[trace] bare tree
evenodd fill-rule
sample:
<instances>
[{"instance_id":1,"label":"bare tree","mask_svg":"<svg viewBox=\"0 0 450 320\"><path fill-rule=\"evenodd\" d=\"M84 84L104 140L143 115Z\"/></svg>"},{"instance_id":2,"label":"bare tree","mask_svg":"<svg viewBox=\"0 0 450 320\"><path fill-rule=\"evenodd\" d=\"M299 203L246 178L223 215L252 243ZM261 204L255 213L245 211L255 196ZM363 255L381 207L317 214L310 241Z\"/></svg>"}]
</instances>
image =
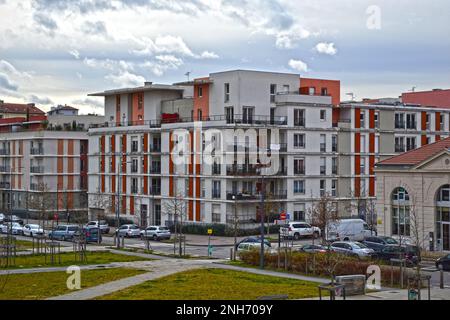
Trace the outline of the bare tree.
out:
<instances>
[{"instance_id":1,"label":"bare tree","mask_svg":"<svg viewBox=\"0 0 450 320\"><path fill-rule=\"evenodd\" d=\"M274 193L266 193L265 202L265 211L264 209L265 215L264 219L265 218L267 222L267 235L271 234L270 233L270 222L273 217L278 213L279 213L280 207L280 203L275 201L276 199L275 195L272 194Z\"/></svg>"},{"instance_id":2,"label":"bare tree","mask_svg":"<svg viewBox=\"0 0 450 320\"><path fill-rule=\"evenodd\" d=\"M321 230L322 245L327 247L326 257L324 266L323 266L326 272L331 278L331 284L334 284L336 268L341 264L344 259L344 256L339 254L334 253L331 249L331 242L328 241L328 237L333 227L333 224L339 223L339 216L335 199L328 194L324 194L319 200L315 201L309 210L309 214L312 224Z\"/></svg>"},{"instance_id":3,"label":"bare tree","mask_svg":"<svg viewBox=\"0 0 450 320\"><path fill-rule=\"evenodd\" d=\"M179 243L179 256L181 257L183 254L182 237L183 239L183 224L186 219L187 211L187 202L184 194L178 192L175 196L165 202L163 208L163 212L170 217L173 217L173 220L175 229L175 233L177 236ZM174 242L174 253L176 250L176 242Z\"/></svg>"},{"instance_id":4,"label":"bare tree","mask_svg":"<svg viewBox=\"0 0 450 320\"><path fill-rule=\"evenodd\" d=\"M46 229L49 218L49 214L51 214L51 210L55 209L57 200L54 193L50 192L47 183L39 182L34 193L29 193L29 200L28 205L29 209L33 210L37 213L37 217L40 225L43 229Z\"/></svg>"},{"instance_id":5,"label":"bare tree","mask_svg":"<svg viewBox=\"0 0 450 320\"><path fill-rule=\"evenodd\" d=\"M350 212L357 211L359 217L363 218L369 227L372 234L377 228L377 220L376 201L374 197L369 196L366 189L360 191L359 195L356 195L354 191L351 190L350 193L351 198L354 199L347 208Z\"/></svg>"},{"instance_id":6,"label":"bare tree","mask_svg":"<svg viewBox=\"0 0 450 320\"><path fill-rule=\"evenodd\" d=\"M113 205L112 201L111 196L103 194L102 194L99 189L98 191L95 195L91 195L89 198L89 208L93 210L95 210L95 216L97 220L99 231L99 236L101 233L101 228L100 230L101 220L102 220L106 219L106 214L105 212L111 211ZM100 243L100 235L98 238L98 243ZM91 218L94 219L94 216Z\"/></svg>"}]
</instances>

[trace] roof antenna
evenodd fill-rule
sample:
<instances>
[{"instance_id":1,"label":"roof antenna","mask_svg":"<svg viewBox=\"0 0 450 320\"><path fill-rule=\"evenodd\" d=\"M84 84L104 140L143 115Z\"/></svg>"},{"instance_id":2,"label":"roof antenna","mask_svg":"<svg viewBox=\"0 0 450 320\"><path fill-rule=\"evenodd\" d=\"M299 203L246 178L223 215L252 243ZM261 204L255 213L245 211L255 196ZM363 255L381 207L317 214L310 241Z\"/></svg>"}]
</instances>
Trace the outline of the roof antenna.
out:
<instances>
[{"instance_id":1,"label":"roof antenna","mask_svg":"<svg viewBox=\"0 0 450 320\"><path fill-rule=\"evenodd\" d=\"M187 76L187 80L189 83L190 79L190 76L192 72L191 71L187 71L189 72L185 73L186 78Z\"/></svg>"},{"instance_id":2,"label":"roof antenna","mask_svg":"<svg viewBox=\"0 0 450 320\"><path fill-rule=\"evenodd\" d=\"M351 98L352 100L350 101L355 101L356 95L352 92L350 93L346 93L346 95L351 96Z\"/></svg>"},{"instance_id":3,"label":"roof antenna","mask_svg":"<svg viewBox=\"0 0 450 320\"><path fill-rule=\"evenodd\" d=\"M415 86L414 85L410 91L409 89L409 92L413 92L414 93L417 87Z\"/></svg>"}]
</instances>

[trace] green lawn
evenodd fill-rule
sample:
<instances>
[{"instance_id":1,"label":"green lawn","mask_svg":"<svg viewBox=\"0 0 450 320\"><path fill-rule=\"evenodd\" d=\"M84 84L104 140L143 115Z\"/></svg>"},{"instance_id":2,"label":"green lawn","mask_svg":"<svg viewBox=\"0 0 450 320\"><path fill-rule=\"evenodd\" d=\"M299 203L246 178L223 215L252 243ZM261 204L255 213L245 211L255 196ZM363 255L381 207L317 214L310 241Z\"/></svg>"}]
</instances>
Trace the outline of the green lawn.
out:
<instances>
[{"instance_id":1,"label":"green lawn","mask_svg":"<svg viewBox=\"0 0 450 320\"><path fill-rule=\"evenodd\" d=\"M0 276L0 300L37 300L65 294L72 292L68 289L66 284L67 280L70 275L64 272L56 272L54 273L41 273L13 275ZM147 272L134 269L116 268L118 269L92 270L81 271L81 285L82 289L133 276Z\"/></svg>"},{"instance_id":2,"label":"green lawn","mask_svg":"<svg viewBox=\"0 0 450 320\"><path fill-rule=\"evenodd\" d=\"M121 262L144 261L153 260L144 258L132 256L116 254L102 251L103 252L87 252L87 263L81 263L75 260L75 253L61 253L61 264L50 265L50 257L51 256L47 255L47 263L45 263L45 257L42 255L36 255L16 256L16 265L9 268L10 269L31 268L35 268L53 266L67 266L74 265L97 264L108 264L114 262Z\"/></svg>"},{"instance_id":3,"label":"green lawn","mask_svg":"<svg viewBox=\"0 0 450 320\"><path fill-rule=\"evenodd\" d=\"M318 284L310 282L267 276L253 274L244 272L220 269L201 269L180 273L156 280L147 282L131 288L101 297L100 299L107 300L255 300L262 296L283 295L288 295L289 299L293 299L308 298L318 296Z\"/></svg>"}]
</instances>

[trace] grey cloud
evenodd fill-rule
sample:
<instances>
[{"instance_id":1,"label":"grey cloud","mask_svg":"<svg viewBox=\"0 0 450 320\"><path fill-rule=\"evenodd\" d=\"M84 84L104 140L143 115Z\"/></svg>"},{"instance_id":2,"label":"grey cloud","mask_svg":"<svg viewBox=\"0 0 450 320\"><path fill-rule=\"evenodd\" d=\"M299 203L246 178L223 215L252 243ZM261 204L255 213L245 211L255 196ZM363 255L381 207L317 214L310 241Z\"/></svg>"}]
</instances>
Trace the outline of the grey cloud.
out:
<instances>
[{"instance_id":1,"label":"grey cloud","mask_svg":"<svg viewBox=\"0 0 450 320\"><path fill-rule=\"evenodd\" d=\"M19 87L18 85L9 79L9 77L5 74L0 73L0 88L1 88L13 91L17 91Z\"/></svg>"},{"instance_id":2,"label":"grey cloud","mask_svg":"<svg viewBox=\"0 0 450 320\"><path fill-rule=\"evenodd\" d=\"M87 34L98 35L106 36L108 34L106 26L104 22L100 21L95 22L87 21L82 27L82 31Z\"/></svg>"},{"instance_id":3,"label":"grey cloud","mask_svg":"<svg viewBox=\"0 0 450 320\"><path fill-rule=\"evenodd\" d=\"M96 108L103 108L104 106L104 105L100 98L100 100L96 100L88 98L84 99L80 99L74 100L70 103L74 106L84 106Z\"/></svg>"},{"instance_id":4,"label":"grey cloud","mask_svg":"<svg viewBox=\"0 0 450 320\"><path fill-rule=\"evenodd\" d=\"M55 31L58 27L56 21L52 19L49 15L46 15L42 13L35 13L33 17L36 23L44 29L50 32L51 32Z\"/></svg>"},{"instance_id":5,"label":"grey cloud","mask_svg":"<svg viewBox=\"0 0 450 320\"><path fill-rule=\"evenodd\" d=\"M30 95L28 98L29 102L34 103L40 105L47 105L54 104L52 100L50 98L46 97L42 97L42 98L35 95Z\"/></svg>"}]
</instances>

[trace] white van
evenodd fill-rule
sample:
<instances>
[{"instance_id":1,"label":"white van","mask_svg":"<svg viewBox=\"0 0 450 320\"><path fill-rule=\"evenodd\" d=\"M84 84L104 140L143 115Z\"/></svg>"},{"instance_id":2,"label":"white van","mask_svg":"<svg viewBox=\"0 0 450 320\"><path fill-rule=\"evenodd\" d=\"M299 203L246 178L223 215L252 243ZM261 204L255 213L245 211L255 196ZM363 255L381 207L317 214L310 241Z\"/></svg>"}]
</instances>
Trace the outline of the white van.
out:
<instances>
[{"instance_id":1,"label":"white van","mask_svg":"<svg viewBox=\"0 0 450 320\"><path fill-rule=\"evenodd\" d=\"M343 219L336 222L329 224L326 229L326 241L363 241L367 237L371 236L371 231L368 225L364 220L360 219Z\"/></svg>"}]
</instances>

